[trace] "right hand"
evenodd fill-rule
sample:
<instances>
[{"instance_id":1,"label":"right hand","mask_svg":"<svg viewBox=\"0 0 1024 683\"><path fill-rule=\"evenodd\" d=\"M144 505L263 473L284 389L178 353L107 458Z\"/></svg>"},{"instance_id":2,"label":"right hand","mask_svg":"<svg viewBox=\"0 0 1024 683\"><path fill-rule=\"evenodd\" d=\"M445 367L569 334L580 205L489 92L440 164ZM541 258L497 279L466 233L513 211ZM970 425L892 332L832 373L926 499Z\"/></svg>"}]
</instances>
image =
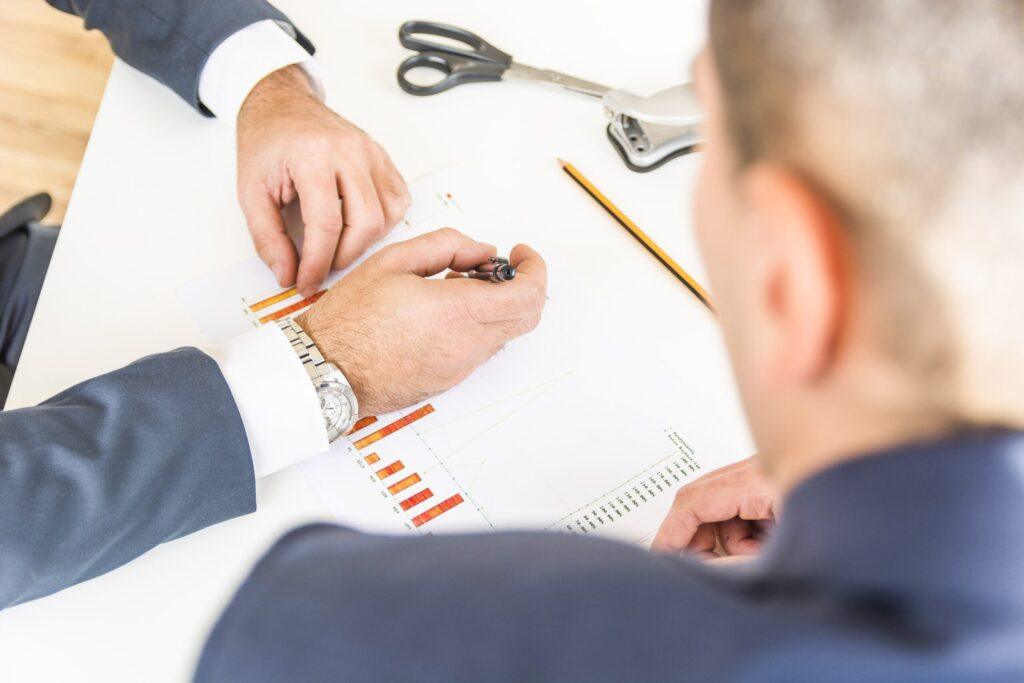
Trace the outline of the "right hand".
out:
<instances>
[{"instance_id":1,"label":"right hand","mask_svg":"<svg viewBox=\"0 0 1024 683\"><path fill-rule=\"evenodd\" d=\"M774 523L779 504L775 488L762 472L760 463L752 457L708 473L680 489L652 544L652 551L679 553L686 552L705 559L718 559L716 547L720 546L728 556L755 555L760 549L766 529Z\"/></svg>"},{"instance_id":2,"label":"right hand","mask_svg":"<svg viewBox=\"0 0 1024 683\"><path fill-rule=\"evenodd\" d=\"M509 261L518 269L514 280L499 284L460 277L496 254L496 247L475 241L452 228L445 228L380 250L336 284L323 297L297 319L326 359L339 367L349 381L359 402L361 416L382 414L412 405L459 383L510 340L528 332L538 324L546 295L546 265L539 255L524 244L513 248ZM444 279L426 279L448 269L454 272Z\"/></svg>"}]
</instances>

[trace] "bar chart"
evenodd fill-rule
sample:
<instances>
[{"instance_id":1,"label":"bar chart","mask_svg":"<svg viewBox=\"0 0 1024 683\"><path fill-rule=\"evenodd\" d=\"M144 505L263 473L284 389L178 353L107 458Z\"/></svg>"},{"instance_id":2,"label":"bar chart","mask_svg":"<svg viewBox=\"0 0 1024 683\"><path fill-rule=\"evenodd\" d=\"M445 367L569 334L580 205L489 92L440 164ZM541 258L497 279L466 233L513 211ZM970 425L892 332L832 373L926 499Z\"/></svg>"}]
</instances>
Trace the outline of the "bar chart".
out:
<instances>
[{"instance_id":1,"label":"bar chart","mask_svg":"<svg viewBox=\"0 0 1024 683\"><path fill-rule=\"evenodd\" d=\"M496 369L482 370L484 376L440 397L389 416L382 416L352 434L350 443L304 465L324 500L335 503L339 520L367 519L371 528L420 534L480 530L539 529L577 535L607 535L638 544L648 543L680 486L728 459L729 450L717 444L713 423L699 416L699 406L683 401L678 386L636 357L632 365L618 367L617 394L609 395L598 356L592 354L518 362L515 382L505 375L505 395L494 392ZM675 393L675 400L658 402L666 408L639 410L629 399L633 384L641 384L656 396ZM353 488L368 491L355 511Z\"/></svg>"},{"instance_id":2,"label":"bar chart","mask_svg":"<svg viewBox=\"0 0 1024 683\"><path fill-rule=\"evenodd\" d=\"M255 325L261 325L279 320L286 317L297 315L316 302L326 292L325 288L304 299L294 288L288 288L251 303L243 297L245 304L245 314L253 320Z\"/></svg>"},{"instance_id":3,"label":"bar chart","mask_svg":"<svg viewBox=\"0 0 1024 683\"><path fill-rule=\"evenodd\" d=\"M398 500L398 509L409 516L407 522L414 528L421 527L464 502L462 494L454 493L444 500L421 511L413 510L435 497L429 486L410 494L414 487L425 483L424 474L420 472L409 472L403 459L396 459L388 464L373 470L373 478L382 489L381 493ZM358 452L373 446L435 412L434 406L428 403L389 422L383 426L352 441L350 450ZM359 464L377 467L382 461L380 454L376 451L361 457ZM362 431L378 422L378 418L364 418L357 424L352 433Z\"/></svg>"},{"instance_id":4,"label":"bar chart","mask_svg":"<svg viewBox=\"0 0 1024 683\"><path fill-rule=\"evenodd\" d=\"M750 444L717 426L712 394L721 390L669 372L632 329L601 325L601 334L593 334L594 322L607 319L607 312L586 285L570 275L574 270L538 242L549 263L548 297L542 323L528 335L510 342L454 389L392 414L364 417L332 449L299 465L307 480L339 523L374 532L418 534L535 529L567 534L608 536L641 545L649 541L670 506L675 490L703 473L751 454ZM313 303L290 288L278 287L265 265L256 259L197 281L182 292L182 299L210 341L219 341L300 311ZM380 246L448 225L484 240L511 233L515 216L492 208L503 205L480 189L481 176L446 171L413 185L414 205L410 216ZM345 275L333 273L323 290Z\"/></svg>"}]
</instances>

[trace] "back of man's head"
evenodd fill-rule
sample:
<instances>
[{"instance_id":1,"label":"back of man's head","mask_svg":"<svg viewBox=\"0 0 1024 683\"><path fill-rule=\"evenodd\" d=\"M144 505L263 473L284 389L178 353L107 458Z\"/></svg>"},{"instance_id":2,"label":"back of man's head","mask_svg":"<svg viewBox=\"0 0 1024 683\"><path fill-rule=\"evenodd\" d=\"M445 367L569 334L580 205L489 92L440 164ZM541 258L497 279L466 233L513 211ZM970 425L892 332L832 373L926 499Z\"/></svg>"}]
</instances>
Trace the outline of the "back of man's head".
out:
<instances>
[{"instance_id":1,"label":"back of man's head","mask_svg":"<svg viewBox=\"0 0 1024 683\"><path fill-rule=\"evenodd\" d=\"M858 277L866 286L885 350L938 408L960 422L1024 426L1024 286L1024 0L713 0L711 16L711 48L718 75L728 133L740 167L767 160L793 168L829 198L855 247Z\"/></svg>"}]
</instances>

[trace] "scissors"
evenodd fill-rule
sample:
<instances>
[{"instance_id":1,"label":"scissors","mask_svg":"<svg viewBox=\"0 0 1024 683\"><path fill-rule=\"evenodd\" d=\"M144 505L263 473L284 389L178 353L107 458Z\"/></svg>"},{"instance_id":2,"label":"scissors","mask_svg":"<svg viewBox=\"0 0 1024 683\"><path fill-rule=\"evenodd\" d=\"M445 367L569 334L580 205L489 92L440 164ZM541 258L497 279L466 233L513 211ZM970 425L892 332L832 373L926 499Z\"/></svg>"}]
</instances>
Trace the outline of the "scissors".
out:
<instances>
[{"instance_id":1,"label":"scissors","mask_svg":"<svg viewBox=\"0 0 1024 683\"><path fill-rule=\"evenodd\" d=\"M408 21L400 26L399 37L402 46L418 52L402 62L398 68L397 77L400 88L410 94L420 96L434 95L465 83L495 81L508 77L547 83L600 99L612 88L550 70L537 68L514 62L512 56L500 50L470 31L446 24L424 21ZM439 81L426 85L419 85L408 80L407 73L414 68L428 68L443 74ZM419 36L436 36L453 40L461 44L459 47L423 38Z\"/></svg>"}]
</instances>

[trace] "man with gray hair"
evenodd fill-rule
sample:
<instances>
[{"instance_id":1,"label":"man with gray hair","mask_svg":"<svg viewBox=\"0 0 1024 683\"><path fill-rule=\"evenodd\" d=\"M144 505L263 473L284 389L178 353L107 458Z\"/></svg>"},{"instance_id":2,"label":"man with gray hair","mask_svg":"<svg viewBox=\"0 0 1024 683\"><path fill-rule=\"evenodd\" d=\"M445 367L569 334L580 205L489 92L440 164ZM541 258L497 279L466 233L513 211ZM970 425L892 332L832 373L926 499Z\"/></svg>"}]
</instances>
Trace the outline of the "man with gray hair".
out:
<instances>
[{"instance_id":1,"label":"man with gray hair","mask_svg":"<svg viewBox=\"0 0 1024 683\"><path fill-rule=\"evenodd\" d=\"M740 391L760 455L706 476L681 490L650 552L604 540L524 533L411 538L369 536L333 525L308 526L289 533L260 561L218 621L200 658L198 681L633 681L999 681L1024 680L1024 410L1016 391L1024 386L1024 320L1020 292L1024 226L1020 161L1024 156L1024 0L711 0L710 44L695 63L697 89L709 117L695 204L696 227ZM749 563L722 562L718 555L759 555Z\"/></svg>"},{"instance_id":2,"label":"man with gray hair","mask_svg":"<svg viewBox=\"0 0 1024 683\"><path fill-rule=\"evenodd\" d=\"M695 62L696 85L709 117L695 204L696 227L740 391L760 455L699 479L680 491L650 553L604 541L536 535L496 535L406 540L370 537L329 525L301 529L284 538L255 569L214 630L199 667L199 680L267 680L273 665L304 678L526 681L549 680L1024 681L1024 434L1024 310L1020 295L1024 249L1024 1L1013 0L711 0L710 45ZM718 554L760 556L740 565Z\"/></svg>"}]
</instances>

